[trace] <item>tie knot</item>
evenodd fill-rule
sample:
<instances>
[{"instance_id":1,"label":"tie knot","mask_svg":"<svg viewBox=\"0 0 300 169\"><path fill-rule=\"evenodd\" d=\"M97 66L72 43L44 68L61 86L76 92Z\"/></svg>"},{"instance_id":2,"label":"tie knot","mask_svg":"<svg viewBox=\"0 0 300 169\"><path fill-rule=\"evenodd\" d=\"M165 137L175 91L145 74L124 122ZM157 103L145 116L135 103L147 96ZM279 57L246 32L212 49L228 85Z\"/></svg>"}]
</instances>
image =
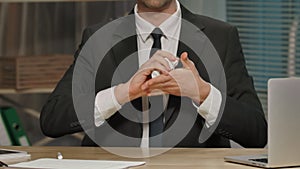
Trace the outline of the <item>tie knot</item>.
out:
<instances>
[{"instance_id":1,"label":"tie knot","mask_svg":"<svg viewBox=\"0 0 300 169\"><path fill-rule=\"evenodd\" d=\"M154 40L160 40L163 35L163 33L160 28L156 28L152 31L151 36L152 36Z\"/></svg>"}]
</instances>

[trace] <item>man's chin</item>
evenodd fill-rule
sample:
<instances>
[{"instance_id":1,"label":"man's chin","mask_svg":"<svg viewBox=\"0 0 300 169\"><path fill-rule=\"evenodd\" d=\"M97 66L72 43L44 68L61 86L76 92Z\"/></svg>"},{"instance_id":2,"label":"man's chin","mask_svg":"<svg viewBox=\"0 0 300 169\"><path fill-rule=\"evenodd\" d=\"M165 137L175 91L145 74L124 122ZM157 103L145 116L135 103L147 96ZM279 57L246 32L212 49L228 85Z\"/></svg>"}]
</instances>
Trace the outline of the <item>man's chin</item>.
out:
<instances>
[{"instance_id":1,"label":"man's chin","mask_svg":"<svg viewBox=\"0 0 300 169\"><path fill-rule=\"evenodd\" d=\"M166 8L172 1L173 0L141 0L142 4L146 7L150 9L159 10Z\"/></svg>"}]
</instances>

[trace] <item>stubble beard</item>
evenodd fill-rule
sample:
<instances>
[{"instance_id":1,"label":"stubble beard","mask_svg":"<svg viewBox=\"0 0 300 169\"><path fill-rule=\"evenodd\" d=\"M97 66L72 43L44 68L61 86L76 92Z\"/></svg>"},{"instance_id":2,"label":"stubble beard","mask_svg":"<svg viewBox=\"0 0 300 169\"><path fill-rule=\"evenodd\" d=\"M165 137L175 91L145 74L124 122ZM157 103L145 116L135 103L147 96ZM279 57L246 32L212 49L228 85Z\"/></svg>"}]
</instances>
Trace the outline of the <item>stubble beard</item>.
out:
<instances>
[{"instance_id":1,"label":"stubble beard","mask_svg":"<svg viewBox=\"0 0 300 169\"><path fill-rule=\"evenodd\" d=\"M140 0L140 1L142 4L143 5L148 8L151 9L155 9L157 10L166 8L173 0Z\"/></svg>"}]
</instances>

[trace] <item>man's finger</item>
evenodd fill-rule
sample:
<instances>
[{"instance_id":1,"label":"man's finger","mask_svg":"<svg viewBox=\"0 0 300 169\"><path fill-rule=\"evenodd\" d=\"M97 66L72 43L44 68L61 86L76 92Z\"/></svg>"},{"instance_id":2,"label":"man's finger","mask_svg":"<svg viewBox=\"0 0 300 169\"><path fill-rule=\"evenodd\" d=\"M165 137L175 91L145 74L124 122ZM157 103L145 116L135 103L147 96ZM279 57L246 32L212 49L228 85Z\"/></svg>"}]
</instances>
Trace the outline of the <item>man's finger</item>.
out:
<instances>
[{"instance_id":1,"label":"man's finger","mask_svg":"<svg viewBox=\"0 0 300 169\"><path fill-rule=\"evenodd\" d=\"M162 57L162 58L166 58L170 60L170 61L174 61L178 60L178 58L170 53L165 51L159 50L158 50L156 54Z\"/></svg>"},{"instance_id":2,"label":"man's finger","mask_svg":"<svg viewBox=\"0 0 300 169\"><path fill-rule=\"evenodd\" d=\"M181 59L186 60L188 60L188 53L187 52L183 52L181 55Z\"/></svg>"},{"instance_id":3,"label":"man's finger","mask_svg":"<svg viewBox=\"0 0 300 169\"><path fill-rule=\"evenodd\" d=\"M183 65L184 68L192 70L195 74L196 73L198 72L193 62L194 61L192 61L188 58L188 54L189 53L185 52L181 54L181 61Z\"/></svg>"},{"instance_id":4,"label":"man's finger","mask_svg":"<svg viewBox=\"0 0 300 169\"><path fill-rule=\"evenodd\" d=\"M171 69L167 60L162 57L158 57L157 59L156 57L156 61L163 65L166 69L166 70L170 71Z\"/></svg>"},{"instance_id":5,"label":"man's finger","mask_svg":"<svg viewBox=\"0 0 300 169\"><path fill-rule=\"evenodd\" d=\"M146 82L148 86L150 86L161 83L165 83L171 80L173 78L171 76L165 75L161 75L157 77L149 80Z\"/></svg>"},{"instance_id":6,"label":"man's finger","mask_svg":"<svg viewBox=\"0 0 300 169\"><path fill-rule=\"evenodd\" d=\"M181 57L181 61L182 63L184 68L190 69L191 67L190 60L188 58L188 54L189 53L185 52L183 54L182 52L180 59Z\"/></svg>"},{"instance_id":7,"label":"man's finger","mask_svg":"<svg viewBox=\"0 0 300 169\"><path fill-rule=\"evenodd\" d=\"M165 83L171 80L173 78L167 75L161 74L163 75L159 75L158 77L151 79L144 83L141 87L143 90L147 89L157 84Z\"/></svg>"},{"instance_id":8,"label":"man's finger","mask_svg":"<svg viewBox=\"0 0 300 169\"><path fill-rule=\"evenodd\" d=\"M153 64L149 67L144 67L139 70L141 73L142 71L142 74L147 76L150 75L151 75L151 73L155 70L159 71L161 74L168 74L167 72L169 71L168 68L164 67L166 66L161 64L162 63L157 62Z\"/></svg>"}]
</instances>

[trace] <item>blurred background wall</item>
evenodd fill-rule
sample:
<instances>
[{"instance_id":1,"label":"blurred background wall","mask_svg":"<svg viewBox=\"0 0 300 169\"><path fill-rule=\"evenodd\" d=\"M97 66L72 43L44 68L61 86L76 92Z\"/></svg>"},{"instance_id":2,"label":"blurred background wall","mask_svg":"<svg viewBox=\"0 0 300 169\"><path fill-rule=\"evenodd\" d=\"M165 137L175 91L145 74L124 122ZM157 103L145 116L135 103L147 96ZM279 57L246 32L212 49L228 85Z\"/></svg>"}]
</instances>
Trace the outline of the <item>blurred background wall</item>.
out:
<instances>
[{"instance_id":1,"label":"blurred background wall","mask_svg":"<svg viewBox=\"0 0 300 169\"><path fill-rule=\"evenodd\" d=\"M224 21L226 21L226 0L180 0L180 2L193 12L199 14L205 15L208 16Z\"/></svg>"}]
</instances>

